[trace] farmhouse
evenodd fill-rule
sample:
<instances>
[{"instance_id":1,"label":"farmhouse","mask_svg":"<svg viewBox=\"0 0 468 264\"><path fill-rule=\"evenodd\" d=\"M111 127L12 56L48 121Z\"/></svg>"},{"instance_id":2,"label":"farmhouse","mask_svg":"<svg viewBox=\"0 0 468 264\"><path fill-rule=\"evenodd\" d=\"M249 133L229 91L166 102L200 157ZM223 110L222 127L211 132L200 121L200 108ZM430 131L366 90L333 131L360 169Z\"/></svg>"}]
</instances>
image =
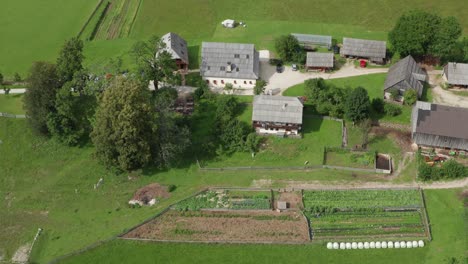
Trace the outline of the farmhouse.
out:
<instances>
[{"instance_id":1,"label":"farmhouse","mask_svg":"<svg viewBox=\"0 0 468 264\"><path fill-rule=\"evenodd\" d=\"M332 37L330 36L316 35L304 34L292 33L291 35L295 37L298 41L300 45L306 49L315 49L318 47L324 47L330 49L332 46Z\"/></svg>"},{"instance_id":2,"label":"farmhouse","mask_svg":"<svg viewBox=\"0 0 468 264\"><path fill-rule=\"evenodd\" d=\"M234 88L240 88L245 89L254 88L256 81L259 77L259 69L260 65L259 60L259 54L255 49L253 44L228 43L202 42L201 59L201 66L200 73L202 77L211 87L218 88L223 88L228 83L232 84Z\"/></svg>"},{"instance_id":3,"label":"farmhouse","mask_svg":"<svg viewBox=\"0 0 468 264\"><path fill-rule=\"evenodd\" d=\"M330 69L334 67L334 54L332 53L325 53L311 52L307 52L306 67L309 70L326 70Z\"/></svg>"},{"instance_id":4,"label":"farmhouse","mask_svg":"<svg viewBox=\"0 0 468 264\"><path fill-rule=\"evenodd\" d=\"M384 98L389 100L391 90L397 90L401 96L408 90L413 89L417 92L419 99L423 92L424 83L427 78L427 74L419 67L415 60L411 56L407 56L394 65L390 68L385 81L384 86Z\"/></svg>"},{"instance_id":5,"label":"farmhouse","mask_svg":"<svg viewBox=\"0 0 468 264\"><path fill-rule=\"evenodd\" d=\"M412 113L412 140L420 147L425 147L468 151L468 109L434 104L418 101L414 107Z\"/></svg>"},{"instance_id":6,"label":"farmhouse","mask_svg":"<svg viewBox=\"0 0 468 264\"><path fill-rule=\"evenodd\" d=\"M301 101L296 97L278 96L262 95L254 96L252 122L257 134L264 135L277 135L282 137L287 136L298 136L301 130L302 125L303 105Z\"/></svg>"},{"instance_id":7,"label":"farmhouse","mask_svg":"<svg viewBox=\"0 0 468 264\"><path fill-rule=\"evenodd\" d=\"M384 63L386 56L386 42L384 41L369 40L349 38L343 38L343 45L340 51L341 56L346 57L353 57L364 58L368 59L373 62L380 63Z\"/></svg>"},{"instance_id":8,"label":"farmhouse","mask_svg":"<svg viewBox=\"0 0 468 264\"><path fill-rule=\"evenodd\" d=\"M443 76L444 80L449 84L455 86L466 87L464 88L468 87L468 64L458 63L451 62L453 63L449 63L444 67Z\"/></svg>"},{"instance_id":9,"label":"farmhouse","mask_svg":"<svg viewBox=\"0 0 468 264\"><path fill-rule=\"evenodd\" d=\"M161 39L164 44L165 42L165 51L169 52L174 60L175 60L177 65L179 69L184 70L188 70L189 61L188 54L187 44L185 40L175 33L170 32L166 34L161 38Z\"/></svg>"}]
</instances>

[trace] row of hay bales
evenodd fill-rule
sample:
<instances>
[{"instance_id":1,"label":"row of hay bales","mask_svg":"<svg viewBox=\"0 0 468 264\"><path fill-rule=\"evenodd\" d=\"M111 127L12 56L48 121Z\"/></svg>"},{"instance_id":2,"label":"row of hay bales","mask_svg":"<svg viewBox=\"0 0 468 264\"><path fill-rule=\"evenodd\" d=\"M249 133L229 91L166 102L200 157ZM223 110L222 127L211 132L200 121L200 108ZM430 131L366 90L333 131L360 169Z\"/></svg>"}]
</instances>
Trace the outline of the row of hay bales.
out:
<instances>
[{"instance_id":1,"label":"row of hay bales","mask_svg":"<svg viewBox=\"0 0 468 264\"><path fill-rule=\"evenodd\" d=\"M381 242L341 242L342 243L334 242L327 242L327 249L376 249L397 248L395 249L404 248L421 248L425 246L424 241L420 240L418 241L406 241L396 242L388 241L390 242L385 241Z\"/></svg>"}]
</instances>

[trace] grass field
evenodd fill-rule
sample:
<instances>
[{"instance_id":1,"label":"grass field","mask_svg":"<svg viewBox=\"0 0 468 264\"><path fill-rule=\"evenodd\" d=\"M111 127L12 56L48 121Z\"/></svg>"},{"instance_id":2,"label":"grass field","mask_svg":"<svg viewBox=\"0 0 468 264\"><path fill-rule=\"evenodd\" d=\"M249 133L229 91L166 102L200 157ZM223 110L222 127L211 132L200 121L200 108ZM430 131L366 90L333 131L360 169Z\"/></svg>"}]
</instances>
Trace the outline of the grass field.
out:
<instances>
[{"instance_id":1,"label":"grass field","mask_svg":"<svg viewBox=\"0 0 468 264\"><path fill-rule=\"evenodd\" d=\"M23 105L22 101L23 95L19 94L10 94L8 95L0 95L0 112L15 114L24 114Z\"/></svg>"},{"instance_id":2,"label":"grass field","mask_svg":"<svg viewBox=\"0 0 468 264\"><path fill-rule=\"evenodd\" d=\"M463 204L459 198L460 190L429 190L425 191L428 214L431 222L432 233L434 240L423 248L414 249L358 250L335 251L327 250L324 244L296 245L233 245L211 244L165 243L151 243L115 240L80 255L66 259L60 263L113 263L117 262L130 263L139 263L148 262L148 258L155 263L295 263L307 263L313 260L318 263L396 263L433 264L448 263L449 258L454 257L458 259L459 263L463 263L464 254L466 249L465 238L467 216L464 212Z\"/></svg>"},{"instance_id":3,"label":"grass field","mask_svg":"<svg viewBox=\"0 0 468 264\"><path fill-rule=\"evenodd\" d=\"M16 71L24 77L32 62L38 60L55 61L59 49L65 40L71 37L76 36L98 3L98 0L46 0L42 1L24 0L22 1L2 1L0 11L0 36L2 36L2 41L0 45L0 71L7 77L12 77Z\"/></svg>"}]
</instances>

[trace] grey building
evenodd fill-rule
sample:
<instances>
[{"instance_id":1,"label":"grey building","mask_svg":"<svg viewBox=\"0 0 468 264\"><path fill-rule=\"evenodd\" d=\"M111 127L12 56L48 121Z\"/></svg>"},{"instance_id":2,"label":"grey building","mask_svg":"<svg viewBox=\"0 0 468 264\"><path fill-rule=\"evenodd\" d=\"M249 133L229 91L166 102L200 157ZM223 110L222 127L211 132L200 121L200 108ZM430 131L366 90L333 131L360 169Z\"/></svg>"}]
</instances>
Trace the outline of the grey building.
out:
<instances>
[{"instance_id":1,"label":"grey building","mask_svg":"<svg viewBox=\"0 0 468 264\"><path fill-rule=\"evenodd\" d=\"M303 112L303 103L296 97L262 95L254 96L253 106L252 123L258 134L265 135L272 134L282 136L298 136L302 128Z\"/></svg>"},{"instance_id":2,"label":"grey building","mask_svg":"<svg viewBox=\"0 0 468 264\"><path fill-rule=\"evenodd\" d=\"M340 50L341 56L348 57L348 56L361 58L365 58L378 63L383 63L386 57L386 42L384 41L369 40L349 38L343 38L343 44Z\"/></svg>"},{"instance_id":3,"label":"grey building","mask_svg":"<svg viewBox=\"0 0 468 264\"><path fill-rule=\"evenodd\" d=\"M331 48L332 44L332 37L330 36L318 35L305 34L293 33L291 35L295 37L298 41L300 45L307 49L314 49L317 47L325 47L329 49Z\"/></svg>"},{"instance_id":4,"label":"grey building","mask_svg":"<svg viewBox=\"0 0 468 264\"><path fill-rule=\"evenodd\" d=\"M177 34L170 32L162 36L161 40L165 43L166 47L165 46L165 51L169 52L174 60L175 60L177 65L179 69L183 69L187 70L188 69L189 61L187 42Z\"/></svg>"},{"instance_id":5,"label":"grey building","mask_svg":"<svg viewBox=\"0 0 468 264\"><path fill-rule=\"evenodd\" d=\"M236 88L253 88L259 76L260 69L259 54L255 49L254 44L229 43L207 42L203 42L201 50L201 64L200 73L203 78L210 86L222 88L228 83L230 83Z\"/></svg>"},{"instance_id":6,"label":"grey building","mask_svg":"<svg viewBox=\"0 0 468 264\"><path fill-rule=\"evenodd\" d=\"M444 67L443 76L447 83L451 85L456 86L468 87L468 64L458 63L450 62L452 63L449 63Z\"/></svg>"},{"instance_id":7,"label":"grey building","mask_svg":"<svg viewBox=\"0 0 468 264\"><path fill-rule=\"evenodd\" d=\"M423 93L424 83L427 79L427 75L425 71L419 67L417 63L411 56L407 56L395 64L390 68L385 81L384 86L384 98L390 98L390 91L394 89L398 90L400 95L403 95L407 90L412 89L416 90L419 99Z\"/></svg>"},{"instance_id":8,"label":"grey building","mask_svg":"<svg viewBox=\"0 0 468 264\"><path fill-rule=\"evenodd\" d=\"M412 138L415 144L421 147L427 147L468 151L468 109L464 108L447 106L418 101L412 111Z\"/></svg>"},{"instance_id":9,"label":"grey building","mask_svg":"<svg viewBox=\"0 0 468 264\"><path fill-rule=\"evenodd\" d=\"M311 69L317 69L324 70L329 69L334 67L334 54L332 53L327 53L311 52L307 52L306 67L306 68Z\"/></svg>"}]
</instances>

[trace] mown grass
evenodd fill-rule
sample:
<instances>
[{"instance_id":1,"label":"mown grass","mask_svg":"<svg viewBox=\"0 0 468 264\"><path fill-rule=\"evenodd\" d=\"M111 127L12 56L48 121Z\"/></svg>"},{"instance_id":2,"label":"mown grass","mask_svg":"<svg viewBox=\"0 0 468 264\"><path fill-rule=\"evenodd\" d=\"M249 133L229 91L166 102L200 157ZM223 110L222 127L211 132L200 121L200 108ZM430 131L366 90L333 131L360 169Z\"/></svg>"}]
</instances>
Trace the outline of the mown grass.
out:
<instances>
[{"instance_id":1,"label":"mown grass","mask_svg":"<svg viewBox=\"0 0 468 264\"><path fill-rule=\"evenodd\" d=\"M23 96L22 94L10 94L8 95L0 95L0 112L15 114L24 114L23 104L22 100Z\"/></svg>"},{"instance_id":2,"label":"mown grass","mask_svg":"<svg viewBox=\"0 0 468 264\"><path fill-rule=\"evenodd\" d=\"M428 243L426 247L414 249L349 250L327 250L325 244L293 245L236 245L214 244L164 243L138 242L133 241L115 240L79 255L65 259L60 263L147 263L150 258L153 263L206 263L210 262L219 263L308 263L311 259L318 263L396 263L433 264L448 263L449 258L454 257L462 264L466 248L464 221L466 221L463 205L458 196L461 190L455 189L447 190L429 190L425 191L427 209L430 221L434 240Z\"/></svg>"},{"instance_id":3,"label":"mown grass","mask_svg":"<svg viewBox=\"0 0 468 264\"><path fill-rule=\"evenodd\" d=\"M63 44L65 40L77 35L97 4L98 0L48 0L40 1L28 0L26 1L2 1L0 11L0 34L2 41L0 45L0 72L10 79L16 71L24 77L31 64L33 61L44 60L54 62L59 49Z\"/></svg>"}]
</instances>

